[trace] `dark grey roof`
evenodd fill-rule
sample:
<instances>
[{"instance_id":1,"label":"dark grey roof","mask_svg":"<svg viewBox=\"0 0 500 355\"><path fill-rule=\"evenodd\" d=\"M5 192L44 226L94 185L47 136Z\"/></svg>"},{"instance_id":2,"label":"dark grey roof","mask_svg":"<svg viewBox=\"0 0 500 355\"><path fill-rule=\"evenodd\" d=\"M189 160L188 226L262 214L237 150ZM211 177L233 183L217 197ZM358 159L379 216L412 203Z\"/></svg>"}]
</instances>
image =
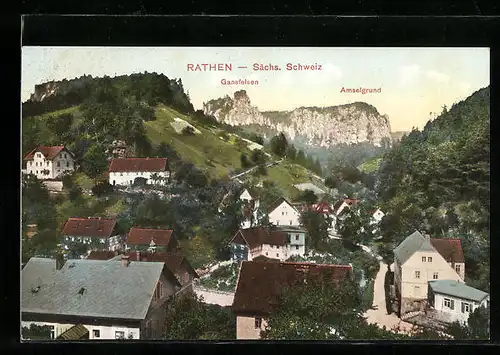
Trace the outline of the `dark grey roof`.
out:
<instances>
[{"instance_id":1,"label":"dark grey roof","mask_svg":"<svg viewBox=\"0 0 500 355\"><path fill-rule=\"evenodd\" d=\"M31 284L35 285L34 287L45 280L51 280L56 270L56 259L46 258L32 257L28 262L22 270L22 274L23 284L31 285Z\"/></svg>"},{"instance_id":2,"label":"dark grey roof","mask_svg":"<svg viewBox=\"0 0 500 355\"><path fill-rule=\"evenodd\" d=\"M394 250L394 255L399 261L401 265L405 263L414 253L420 250L423 251L435 251L434 247L431 244L429 239L422 235L419 231L415 231L398 245Z\"/></svg>"},{"instance_id":3,"label":"dark grey roof","mask_svg":"<svg viewBox=\"0 0 500 355\"><path fill-rule=\"evenodd\" d=\"M429 281L429 285L434 292L469 300L480 302L490 295L487 293L469 286L464 283L453 280L432 280L434 281Z\"/></svg>"},{"instance_id":4,"label":"dark grey roof","mask_svg":"<svg viewBox=\"0 0 500 355\"><path fill-rule=\"evenodd\" d=\"M297 226L277 225L279 226L272 226L277 230L279 230L285 232L297 232L306 233L306 231L304 228Z\"/></svg>"},{"instance_id":5,"label":"dark grey roof","mask_svg":"<svg viewBox=\"0 0 500 355\"><path fill-rule=\"evenodd\" d=\"M60 270L49 272L48 265L56 262L44 260L40 258L32 258L22 271L22 312L93 317L102 317L124 319L144 319L149 308L155 288L164 267L164 262L132 262L127 266L123 266L121 261L95 260L68 260Z\"/></svg>"}]
</instances>

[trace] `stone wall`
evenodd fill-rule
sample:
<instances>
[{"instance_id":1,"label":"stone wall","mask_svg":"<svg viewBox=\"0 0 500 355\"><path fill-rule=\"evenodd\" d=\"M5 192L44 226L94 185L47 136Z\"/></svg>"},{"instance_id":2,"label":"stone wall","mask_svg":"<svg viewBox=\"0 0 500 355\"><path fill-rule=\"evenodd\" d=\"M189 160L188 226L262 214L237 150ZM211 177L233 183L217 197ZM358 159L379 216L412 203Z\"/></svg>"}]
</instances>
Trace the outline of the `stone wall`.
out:
<instances>
[{"instance_id":1,"label":"stone wall","mask_svg":"<svg viewBox=\"0 0 500 355\"><path fill-rule=\"evenodd\" d=\"M424 311L427 307L428 300L424 299L403 298L401 301L400 312L400 316L410 312L420 311Z\"/></svg>"},{"instance_id":2,"label":"stone wall","mask_svg":"<svg viewBox=\"0 0 500 355\"><path fill-rule=\"evenodd\" d=\"M49 191L60 192L63 190L63 185L62 181L43 181L43 183L47 188Z\"/></svg>"}]
</instances>

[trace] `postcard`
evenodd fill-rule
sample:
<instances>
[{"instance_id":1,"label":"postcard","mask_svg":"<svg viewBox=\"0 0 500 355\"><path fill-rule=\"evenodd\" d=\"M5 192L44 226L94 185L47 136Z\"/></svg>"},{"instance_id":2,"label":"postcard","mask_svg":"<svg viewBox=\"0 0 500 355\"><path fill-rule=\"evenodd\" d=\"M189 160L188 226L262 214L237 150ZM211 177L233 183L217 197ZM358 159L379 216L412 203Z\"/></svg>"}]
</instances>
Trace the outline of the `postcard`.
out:
<instances>
[{"instance_id":1,"label":"postcard","mask_svg":"<svg viewBox=\"0 0 500 355\"><path fill-rule=\"evenodd\" d=\"M490 196L490 54L488 48L316 47L43 47L22 47L22 157L22 244L21 321L22 340L249 340L334 340L489 339L490 305L489 213Z\"/></svg>"}]
</instances>

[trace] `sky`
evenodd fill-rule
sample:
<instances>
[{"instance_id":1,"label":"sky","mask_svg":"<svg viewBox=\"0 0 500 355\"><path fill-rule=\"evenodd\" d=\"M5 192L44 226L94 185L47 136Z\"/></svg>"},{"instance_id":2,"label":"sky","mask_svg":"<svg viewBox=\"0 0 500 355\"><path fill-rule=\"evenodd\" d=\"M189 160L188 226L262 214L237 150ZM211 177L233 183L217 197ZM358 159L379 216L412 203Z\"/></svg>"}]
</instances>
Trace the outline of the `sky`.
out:
<instances>
[{"instance_id":1,"label":"sky","mask_svg":"<svg viewBox=\"0 0 500 355\"><path fill-rule=\"evenodd\" d=\"M490 59L489 48L392 48L374 47L370 48L312 47L28 47L22 47L21 101L26 101L34 91L35 85L54 80L71 79L85 75L97 77L149 72L163 73L170 78L180 78L196 109L201 109L204 102L227 95L232 96L235 91L245 89L253 105L262 111L281 110L291 110L303 106L332 106L361 101L375 106L380 113L388 115L392 131L409 131L413 127L422 128L433 113L440 113L444 104L448 107L490 84ZM188 64L232 64L232 71L188 71ZM286 63L321 66L321 70L311 71L286 71ZM258 85L222 85L221 79L232 80L242 79L258 81ZM366 88L381 89L376 92L363 94L342 92L342 88ZM253 64L276 65L282 69L278 71L253 71Z\"/></svg>"}]
</instances>

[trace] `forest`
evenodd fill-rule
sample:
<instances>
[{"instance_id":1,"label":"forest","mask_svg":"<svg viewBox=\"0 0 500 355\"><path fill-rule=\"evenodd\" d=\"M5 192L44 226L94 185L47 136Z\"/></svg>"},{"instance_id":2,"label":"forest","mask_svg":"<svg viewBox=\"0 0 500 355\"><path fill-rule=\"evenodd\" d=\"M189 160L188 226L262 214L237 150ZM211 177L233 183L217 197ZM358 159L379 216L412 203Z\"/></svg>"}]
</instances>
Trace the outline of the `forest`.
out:
<instances>
[{"instance_id":1,"label":"forest","mask_svg":"<svg viewBox=\"0 0 500 355\"><path fill-rule=\"evenodd\" d=\"M422 131L414 129L407 135L403 137L399 145L387 152L384 156L377 174L376 188L377 198L382 209L387 212L387 216L383 219L381 227L384 242L389 250L416 229L425 231L435 238L458 238L462 241L466 266L466 281L468 285L489 292L490 249L490 116L489 108L490 90L488 86L476 92L468 98L454 105L449 109L443 107L442 113L434 120L427 123Z\"/></svg>"}]
</instances>

